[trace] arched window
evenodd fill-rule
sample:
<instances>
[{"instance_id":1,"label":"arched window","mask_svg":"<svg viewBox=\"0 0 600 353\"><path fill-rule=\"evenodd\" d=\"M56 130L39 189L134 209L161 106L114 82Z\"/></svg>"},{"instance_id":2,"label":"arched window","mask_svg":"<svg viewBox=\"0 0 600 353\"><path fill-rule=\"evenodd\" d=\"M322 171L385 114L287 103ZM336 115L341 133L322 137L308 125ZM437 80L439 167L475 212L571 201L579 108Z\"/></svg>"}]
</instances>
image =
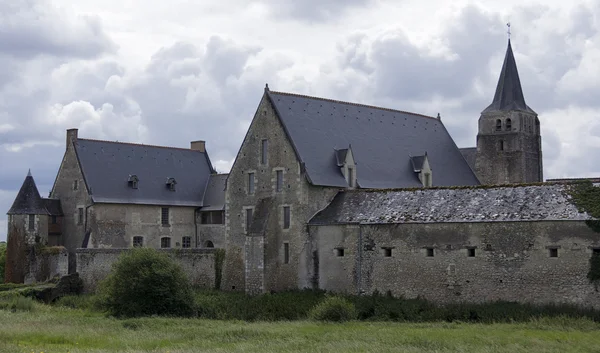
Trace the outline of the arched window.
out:
<instances>
[{"instance_id":1,"label":"arched window","mask_svg":"<svg viewBox=\"0 0 600 353\"><path fill-rule=\"evenodd\" d=\"M214 245L212 241L206 241L204 245L205 248L214 248Z\"/></svg>"},{"instance_id":2,"label":"arched window","mask_svg":"<svg viewBox=\"0 0 600 353\"><path fill-rule=\"evenodd\" d=\"M512 122L510 118L509 117L506 121L506 131L511 131L512 129Z\"/></svg>"},{"instance_id":3,"label":"arched window","mask_svg":"<svg viewBox=\"0 0 600 353\"><path fill-rule=\"evenodd\" d=\"M497 119L496 122L496 131L501 131L502 129L502 123L501 119Z\"/></svg>"}]
</instances>

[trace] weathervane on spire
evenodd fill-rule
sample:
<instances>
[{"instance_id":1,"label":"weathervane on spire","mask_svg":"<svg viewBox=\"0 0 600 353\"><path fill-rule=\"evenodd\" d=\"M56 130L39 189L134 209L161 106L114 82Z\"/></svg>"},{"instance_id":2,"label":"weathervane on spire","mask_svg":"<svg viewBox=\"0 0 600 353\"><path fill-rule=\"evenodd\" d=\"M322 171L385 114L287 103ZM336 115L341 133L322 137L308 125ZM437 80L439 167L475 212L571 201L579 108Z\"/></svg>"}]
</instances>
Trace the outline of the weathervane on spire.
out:
<instances>
[{"instance_id":1,"label":"weathervane on spire","mask_svg":"<svg viewBox=\"0 0 600 353\"><path fill-rule=\"evenodd\" d=\"M510 30L511 25L509 21L507 24L506 24L508 28L507 32L508 36L509 41L510 40L511 34L511 28Z\"/></svg>"}]
</instances>

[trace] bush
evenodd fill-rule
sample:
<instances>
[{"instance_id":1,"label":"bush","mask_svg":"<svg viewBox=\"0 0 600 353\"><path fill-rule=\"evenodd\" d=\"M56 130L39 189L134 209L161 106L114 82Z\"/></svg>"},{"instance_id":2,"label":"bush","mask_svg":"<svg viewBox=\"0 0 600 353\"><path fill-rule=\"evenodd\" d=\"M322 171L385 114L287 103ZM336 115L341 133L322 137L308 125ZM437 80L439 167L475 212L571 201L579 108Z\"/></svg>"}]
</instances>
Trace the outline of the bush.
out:
<instances>
[{"instance_id":1,"label":"bush","mask_svg":"<svg viewBox=\"0 0 600 353\"><path fill-rule=\"evenodd\" d=\"M25 297L17 294L5 295L7 296L0 297L0 310L9 310L13 312L22 311L32 311L35 309L34 304L34 300L29 297Z\"/></svg>"},{"instance_id":2,"label":"bush","mask_svg":"<svg viewBox=\"0 0 600 353\"><path fill-rule=\"evenodd\" d=\"M156 250L148 248L136 248L123 254L113 266L111 273L100 285L99 298L100 306L110 314L117 317L132 317L158 315L167 316L190 316L195 314L193 293L189 281L180 267L176 264L165 254L160 253Z\"/></svg>"},{"instance_id":3,"label":"bush","mask_svg":"<svg viewBox=\"0 0 600 353\"><path fill-rule=\"evenodd\" d=\"M53 305L57 306L70 308L75 309L87 310L91 310L95 309L96 304L93 296L87 295L67 295L57 299L53 304Z\"/></svg>"},{"instance_id":4,"label":"bush","mask_svg":"<svg viewBox=\"0 0 600 353\"><path fill-rule=\"evenodd\" d=\"M327 297L327 298L317 305L310 311L309 316L311 319L321 321L329 321L342 322L356 319L357 313L354 304L343 298L335 296Z\"/></svg>"},{"instance_id":5,"label":"bush","mask_svg":"<svg viewBox=\"0 0 600 353\"><path fill-rule=\"evenodd\" d=\"M7 246L5 242L0 242L0 284L4 283L5 270L6 258L6 252Z\"/></svg>"}]
</instances>

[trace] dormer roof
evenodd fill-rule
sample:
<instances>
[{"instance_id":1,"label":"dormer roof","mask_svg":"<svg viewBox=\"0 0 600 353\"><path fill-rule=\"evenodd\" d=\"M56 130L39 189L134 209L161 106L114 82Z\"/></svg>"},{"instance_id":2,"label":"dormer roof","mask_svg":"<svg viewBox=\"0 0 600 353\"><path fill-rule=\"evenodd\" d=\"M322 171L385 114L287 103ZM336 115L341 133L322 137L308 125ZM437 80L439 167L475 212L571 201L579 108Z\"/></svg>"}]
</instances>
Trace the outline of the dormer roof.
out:
<instances>
[{"instance_id":1,"label":"dormer roof","mask_svg":"<svg viewBox=\"0 0 600 353\"><path fill-rule=\"evenodd\" d=\"M422 156L417 156L409 157L411 161L413 168L414 172L419 173L423 168L425 161L427 157L426 155L420 155Z\"/></svg>"},{"instance_id":2,"label":"dormer roof","mask_svg":"<svg viewBox=\"0 0 600 353\"><path fill-rule=\"evenodd\" d=\"M348 153L348 149L338 149L340 150L335 150L336 160L337 165L338 167L342 167L345 163L347 154Z\"/></svg>"},{"instance_id":3,"label":"dormer roof","mask_svg":"<svg viewBox=\"0 0 600 353\"><path fill-rule=\"evenodd\" d=\"M516 64L510 40L509 39L508 45L493 101L482 113L486 113L498 111L525 111L531 113L536 114L525 102Z\"/></svg>"}]
</instances>

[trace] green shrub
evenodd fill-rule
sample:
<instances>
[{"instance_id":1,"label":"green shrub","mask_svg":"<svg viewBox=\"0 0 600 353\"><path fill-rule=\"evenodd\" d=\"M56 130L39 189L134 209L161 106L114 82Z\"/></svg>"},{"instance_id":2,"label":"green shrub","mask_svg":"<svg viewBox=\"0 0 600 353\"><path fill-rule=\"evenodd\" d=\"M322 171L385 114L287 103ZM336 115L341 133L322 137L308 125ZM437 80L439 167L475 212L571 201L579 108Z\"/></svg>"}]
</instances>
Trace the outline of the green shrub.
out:
<instances>
[{"instance_id":1,"label":"green shrub","mask_svg":"<svg viewBox=\"0 0 600 353\"><path fill-rule=\"evenodd\" d=\"M13 312L22 311L32 311L35 309L34 304L34 299L16 294L13 293L9 295L8 294L0 297L0 310L8 310Z\"/></svg>"},{"instance_id":2,"label":"green shrub","mask_svg":"<svg viewBox=\"0 0 600 353\"><path fill-rule=\"evenodd\" d=\"M96 304L94 296L90 295L68 295L58 298L53 304L53 305L62 307L66 307L74 309L89 310L93 310Z\"/></svg>"},{"instance_id":3,"label":"green shrub","mask_svg":"<svg viewBox=\"0 0 600 353\"><path fill-rule=\"evenodd\" d=\"M317 305L310 311L309 316L311 319L321 321L327 321L342 322L356 319L357 315L355 305L343 298L335 296L327 297L327 298Z\"/></svg>"},{"instance_id":4,"label":"green shrub","mask_svg":"<svg viewBox=\"0 0 600 353\"><path fill-rule=\"evenodd\" d=\"M113 266L111 273L100 285L99 297L101 307L110 314L119 317L132 317L158 315L169 316L190 316L195 314L193 293L188 279L180 267L171 260L167 255L150 248L136 248L123 254Z\"/></svg>"},{"instance_id":5,"label":"green shrub","mask_svg":"<svg viewBox=\"0 0 600 353\"><path fill-rule=\"evenodd\" d=\"M6 260L6 252L7 246L6 242L0 242L0 284L4 283L5 268Z\"/></svg>"}]
</instances>

